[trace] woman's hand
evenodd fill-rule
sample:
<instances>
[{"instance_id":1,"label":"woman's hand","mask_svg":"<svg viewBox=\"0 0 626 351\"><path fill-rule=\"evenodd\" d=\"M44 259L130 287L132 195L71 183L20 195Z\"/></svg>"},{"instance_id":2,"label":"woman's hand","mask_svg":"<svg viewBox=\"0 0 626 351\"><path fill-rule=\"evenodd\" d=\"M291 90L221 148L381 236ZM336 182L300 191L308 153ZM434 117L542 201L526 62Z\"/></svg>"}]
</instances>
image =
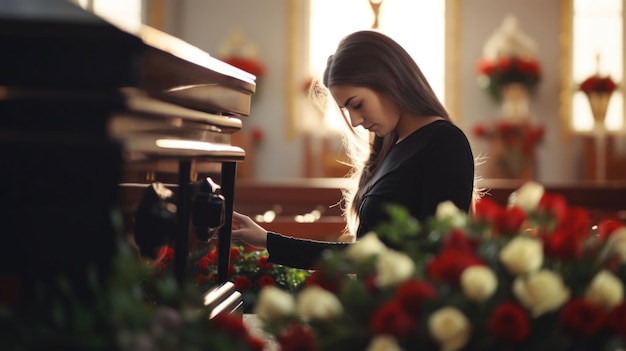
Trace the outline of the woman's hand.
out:
<instances>
[{"instance_id":1,"label":"woman's hand","mask_svg":"<svg viewBox=\"0 0 626 351\"><path fill-rule=\"evenodd\" d=\"M233 212L233 218L231 240L239 240L253 247L265 249L267 244L267 231L255 222L250 217L241 214L237 212Z\"/></svg>"}]
</instances>

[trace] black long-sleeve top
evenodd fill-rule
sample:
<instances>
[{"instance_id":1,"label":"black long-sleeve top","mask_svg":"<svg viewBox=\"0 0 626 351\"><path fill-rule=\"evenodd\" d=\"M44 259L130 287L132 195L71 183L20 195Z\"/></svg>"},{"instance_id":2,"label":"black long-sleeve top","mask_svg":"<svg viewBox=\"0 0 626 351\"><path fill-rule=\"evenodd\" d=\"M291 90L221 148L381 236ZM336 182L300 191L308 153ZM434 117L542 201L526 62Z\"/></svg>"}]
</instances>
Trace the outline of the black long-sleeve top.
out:
<instances>
[{"instance_id":1,"label":"black long-sleeve top","mask_svg":"<svg viewBox=\"0 0 626 351\"><path fill-rule=\"evenodd\" d=\"M393 146L389 153L376 172L369 188L366 192L358 212L359 220L357 238L376 228L378 224L388 219L386 212L382 208L383 204L392 203L406 207L415 218L421 222L434 215L438 204L450 200L460 209L466 212L470 209L474 184L474 159L470 145L465 135L457 126L446 120L437 120L417 130ZM349 244L317 241L295 238L269 232L267 240L267 248L269 255L269 261L297 268L310 269L324 249L344 246Z\"/></svg>"}]
</instances>

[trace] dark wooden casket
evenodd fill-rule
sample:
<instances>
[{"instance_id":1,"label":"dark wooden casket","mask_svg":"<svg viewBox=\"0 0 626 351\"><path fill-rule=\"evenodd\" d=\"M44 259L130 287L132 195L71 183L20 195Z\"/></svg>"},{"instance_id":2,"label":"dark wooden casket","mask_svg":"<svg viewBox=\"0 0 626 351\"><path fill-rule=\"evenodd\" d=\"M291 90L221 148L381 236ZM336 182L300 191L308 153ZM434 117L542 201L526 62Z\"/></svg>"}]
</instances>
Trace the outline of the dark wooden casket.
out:
<instances>
[{"instance_id":1,"label":"dark wooden casket","mask_svg":"<svg viewBox=\"0 0 626 351\"><path fill-rule=\"evenodd\" d=\"M132 216L141 191L153 182L166 182L175 194L177 210L173 236L176 252L175 273L181 279L194 228L190 228L194 187L198 180L209 177L221 187L224 216L218 236L219 281L225 284L228 265L236 164L245 158L245 150L231 145L231 135L242 128L241 117L249 115L251 98L256 86L254 76L235 68L176 38L146 26L124 27L104 20L64 0L9 0L0 5L0 144L2 198L2 253L0 257L0 275L17 274L22 278L24 293L34 293L36 282L50 283L59 272L78 277L86 265L93 264L105 271L117 245L114 239L120 230L132 231ZM236 309L238 302L233 288L225 285L219 289L212 304L226 300ZM127 218L121 229L115 219L115 213Z\"/></svg>"}]
</instances>

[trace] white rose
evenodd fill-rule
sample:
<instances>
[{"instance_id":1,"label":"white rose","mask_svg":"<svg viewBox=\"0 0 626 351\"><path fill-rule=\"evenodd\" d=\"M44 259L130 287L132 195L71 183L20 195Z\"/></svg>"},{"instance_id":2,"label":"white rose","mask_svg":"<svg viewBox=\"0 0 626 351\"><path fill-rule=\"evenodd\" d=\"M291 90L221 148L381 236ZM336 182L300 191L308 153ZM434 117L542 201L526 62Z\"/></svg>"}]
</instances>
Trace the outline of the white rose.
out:
<instances>
[{"instance_id":1,"label":"white rose","mask_svg":"<svg viewBox=\"0 0 626 351\"><path fill-rule=\"evenodd\" d=\"M458 350L464 347L468 341L471 334L471 327L469 321L461 311L453 307L444 307L434 312L429 316L428 323L429 331L431 335L441 346L440 350L445 351L451 351Z\"/></svg>"},{"instance_id":2,"label":"white rose","mask_svg":"<svg viewBox=\"0 0 626 351\"><path fill-rule=\"evenodd\" d=\"M356 262L361 262L374 255L380 255L386 252L388 249L382 241L380 241L376 233L372 232L369 232L360 239L355 243L349 246L345 251L347 257Z\"/></svg>"},{"instance_id":3,"label":"white rose","mask_svg":"<svg viewBox=\"0 0 626 351\"><path fill-rule=\"evenodd\" d=\"M467 222L467 214L463 212L451 201L445 201L438 204L435 215L435 218L439 220L446 220L450 221L451 225L457 228L463 227Z\"/></svg>"},{"instance_id":4,"label":"white rose","mask_svg":"<svg viewBox=\"0 0 626 351\"><path fill-rule=\"evenodd\" d=\"M554 311L563 305L570 298L570 291L564 284L560 275L554 272L545 269L540 271L530 273L526 276L518 276L513 283L513 292L518 299L531 313L535 318L547 312Z\"/></svg>"},{"instance_id":5,"label":"white rose","mask_svg":"<svg viewBox=\"0 0 626 351\"><path fill-rule=\"evenodd\" d=\"M289 293L276 287L271 286L267 286L260 291L257 302L254 308L254 313L267 320L270 321L276 320L294 313L295 309L295 301L292 295Z\"/></svg>"},{"instance_id":6,"label":"white rose","mask_svg":"<svg viewBox=\"0 0 626 351\"><path fill-rule=\"evenodd\" d=\"M407 280L413 276L415 268L413 260L406 254L392 250L388 250L386 253L378 257L376 264L377 273L376 282L377 286L381 287L392 286L399 284Z\"/></svg>"},{"instance_id":7,"label":"white rose","mask_svg":"<svg viewBox=\"0 0 626 351\"><path fill-rule=\"evenodd\" d=\"M624 288L622 282L617 277L607 270L602 270L592 279L585 295L585 299L598 306L606 310L609 310L622 302L624 298Z\"/></svg>"},{"instance_id":8,"label":"white rose","mask_svg":"<svg viewBox=\"0 0 626 351\"><path fill-rule=\"evenodd\" d=\"M332 293L318 286L308 286L298 294L296 301L296 309L299 316L300 316L305 320L321 320L333 318L343 313L343 307L337 297Z\"/></svg>"},{"instance_id":9,"label":"white rose","mask_svg":"<svg viewBox=\"0 0 626 351\"><path fill-rule=\"evenodd\" d=\"M372 339L370 343L367 347L366 351L402 351L403 349L398 345L397 340L393 336L387 335L377 335Z\"/></svg>"},{"instance_id":10,"label":"white rose","mask_svg":"<svg viewBox=\"0 0 626 351\"><path fill-rule=\"evenodd\" d=\"M626 228L623 227L616 230L610 237L608 241L608 244L612 252L618 255L623 263L626 262Z\"/></svg>"},{"instance_id":11,"label":"white rose","mask_svg":"<svg viewBox=\"0 0 626 351\"><path fill-rule=\"evenodd\" d=\"M509 200L509 206L517 206L526 212L530 212L534 211L537 207L545 191L543 186L538 183L530 181L531 182L527 182L515 192L511 194L511 198Z\"/></svg>"},{"instance_id":12,"label":"white rose","mask_svg":"<svg viewBox=\"0 0 626 351\"><path fill-rule=\"evenodd\" d=\"M541 241L537 239L524 236L517 236L510 241L500 252L499 256L500 260L505 266L509 272L515 275L523 274L535 271L539 269L543 262L543 245Z\"/></svg>"},{"instance_id":13,"label":"white rose","mask_svg":"<svg viewBox=\"0 0 626 351\"><path fill-rule=\"evenodd\" d=\"M465 269L461 275L460 280L462 289L465 295L470 299L474 301L482 301L492 296L496 289L498 284L496 276L492 270L488 267L480 265L474 265Z\"/></svg>"}]
</instances>

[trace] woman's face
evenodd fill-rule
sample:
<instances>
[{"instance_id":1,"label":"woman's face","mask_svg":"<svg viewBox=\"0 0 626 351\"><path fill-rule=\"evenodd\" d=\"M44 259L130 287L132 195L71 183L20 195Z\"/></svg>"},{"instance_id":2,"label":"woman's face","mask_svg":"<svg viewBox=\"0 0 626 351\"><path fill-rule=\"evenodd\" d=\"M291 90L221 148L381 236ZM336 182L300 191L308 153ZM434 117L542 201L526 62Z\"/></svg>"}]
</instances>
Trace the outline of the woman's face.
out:
<instances>
[{"instance_id":1,"label":"woman's face","mask_svg":"<svg viewBox=\"0 0 626 351\"><path fill-rule=\"evenodd\" d=\"M329 88L331 94L338 105L349 118L353 127L361 126L380 137L387 135L397 126L400 120L401 110L400 106L393 101L389 96L364 87L359 87L340 85L342 86L333 86Z\"/></svg>"}]
</instances>

